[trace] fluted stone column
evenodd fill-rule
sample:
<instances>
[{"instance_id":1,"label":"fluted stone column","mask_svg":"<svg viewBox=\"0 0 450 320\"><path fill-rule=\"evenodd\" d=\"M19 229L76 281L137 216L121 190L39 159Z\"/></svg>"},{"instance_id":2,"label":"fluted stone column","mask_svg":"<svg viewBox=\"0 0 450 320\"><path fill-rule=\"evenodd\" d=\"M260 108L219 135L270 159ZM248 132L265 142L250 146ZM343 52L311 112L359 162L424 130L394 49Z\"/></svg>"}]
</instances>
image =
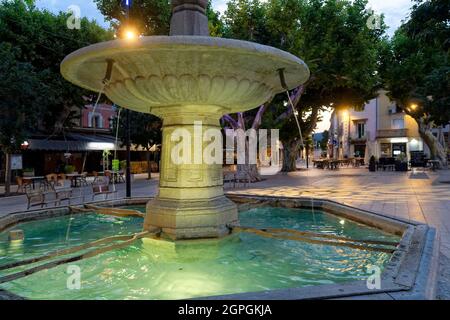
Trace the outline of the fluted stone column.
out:
<instances>
[{"instance_id":1,"label":"fluted stone column","mask_svg":"<svg viewBox=\"0 0 450 320\"><path fill-rule=\"evenodd\" d=\"M155 227L161 228L164 234L174 239L205 238L221 237L229 233L227 225L238 221L237 206L223 195L223 177L221 164L207 164L203 156L205 148L210 142L204 142L204 133L209 129L215 129L220 130L219 120L222 115L221 107L189 105L171 108L169 113L163 114L163 136L160 175L160 187L158 196L147 204L147 213L144 224L144 230L151 230ZM173 156L176 145L181 145L183 140L190 145L190 150L182 150L189 153L188 158L190 162L180 164ZM219 151L222 158L222 146Z\"/></svg>"}]
</instances>

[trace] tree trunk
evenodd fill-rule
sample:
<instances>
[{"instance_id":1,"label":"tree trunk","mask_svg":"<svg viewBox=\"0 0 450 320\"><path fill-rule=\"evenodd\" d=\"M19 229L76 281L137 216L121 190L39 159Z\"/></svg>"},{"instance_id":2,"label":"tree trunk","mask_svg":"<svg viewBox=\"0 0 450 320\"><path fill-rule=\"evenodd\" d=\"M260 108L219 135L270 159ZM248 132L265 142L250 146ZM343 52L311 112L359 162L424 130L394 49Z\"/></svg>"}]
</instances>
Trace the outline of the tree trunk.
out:
<instances>
[{"instance_id":1,"label":"tree trunk","mask_svg":"<svg viewBox=\"0 0 450 320\"><path fill-rule=\"evenodd\" d=\"M245 146L245 164L238 164L237 167L237 172L238 176L243 176L248 175L251 183L255 182L262 181L262 179L259 173L257 164L251 164L250 161L249 156L250 152L249 151L250 147L248 141L246 141Z\"/></svg>"},{"instance_id":2,"label":"tree trunk","mask_svg":"<svg viewBox=\"0 0 450 320\"><path fill-rule=\"evenodd\" d=\"M299 144L296 140L292 140L290 141L282 141L283 145L283 165L281 171L284 172L295 172L297 169L296 162L298 154L299 148Z\"/></svg>"},{"instance_id":3,"label":"tree trunk","mask_svg":"<svg viewBox=\"0 0 450 320\"><path fill-rule=\"evenodd\" d=\"M147 150L146 154L147 164L147 171L148 175L147 180L150 180L151 178L151 174L150 157L150 150Z\"/></svg>"},{"instance_id":4,"label":"tree trunk","mask_svg":"<svg viewBox=\"0 0 450 320\"><path fill-rule=\"evenodd\" d=\"M258 166L255 164L238 164L237 167L237 172L238 176L245 176L245 174L248 174L251 183L261 181L262 179L260 175L258 170Z\"/></svg>"},{"instance_id":5,"label":"tree trunk","mask_svg":"<svg viewBox=\"0 0 450 320\"><path fill-rule=\"evenodd\" d=\"M5 152L5 196L9 196L10 195L11 187L11 155L9 152Z\"/></svg>"},{"instance_id":6,"label":"tree trunk","mask_svg":"<svg viewBox=\"0 0 450 320\"><path fill-rule=\"evenodd\" d=\"M426 143L430 150L430 158L440 161L442 167L447 167L447 154L445 148L441 145L436 137L432 133L430 126L426 125L423 121L419 121L419 133L424 142Z\"/></svg>"}]
</instances>

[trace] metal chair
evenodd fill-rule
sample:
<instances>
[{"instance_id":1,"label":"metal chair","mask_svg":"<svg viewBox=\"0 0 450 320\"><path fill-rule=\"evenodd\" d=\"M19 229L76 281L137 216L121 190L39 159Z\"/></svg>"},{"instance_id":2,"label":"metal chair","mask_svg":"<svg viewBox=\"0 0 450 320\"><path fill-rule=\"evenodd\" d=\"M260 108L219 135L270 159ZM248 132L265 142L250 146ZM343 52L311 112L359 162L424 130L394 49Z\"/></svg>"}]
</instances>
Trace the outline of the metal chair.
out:
<instances>
[{"instance_id":1,"label":"metal chair","mask_svg":"<svg viewBox=\"0 0 450 320\"><path fill-rule=\"evenodd\" d=\"M16 177L16 182L18 187L16 193L19 193L19 189L22 193L26 191L27 187L31 187L31 181L27 180L25 180L21 177Z\"/></svg>"}]
</instances>

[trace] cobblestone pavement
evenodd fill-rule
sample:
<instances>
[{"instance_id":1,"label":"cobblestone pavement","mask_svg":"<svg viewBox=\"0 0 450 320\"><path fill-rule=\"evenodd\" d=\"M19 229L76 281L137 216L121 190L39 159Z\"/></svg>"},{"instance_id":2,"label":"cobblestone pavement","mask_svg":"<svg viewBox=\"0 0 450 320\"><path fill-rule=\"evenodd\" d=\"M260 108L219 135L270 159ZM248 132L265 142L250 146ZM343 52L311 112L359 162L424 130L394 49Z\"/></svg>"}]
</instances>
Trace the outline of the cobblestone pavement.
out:
<instances>
[{"instance_id":1,"label":"cobblestone pavement","mask_svg":"<svg viewBox=\"0 0 450 320\"><path fill-rule=\"evenodd\" d=\"M439 230L441 238L441 265L438 296L443 299L450 299L450 170L443 170L435 172L417 170L417 171L401 173L397 172L378 172L372 173L363 168L343 168L336 171L321 170L317 169L303 170L288 174L264 175L264 181L253 184L245 188L230 189L228 185L225 190L237 193L267 195L298 196L321 198L326 198L352 206L409 220L424 222ZM149 181L145 179L145 175L135 177L132 187L132 196L154 196L157 192L158 176ZM18 196L9 198L0 198L0 216L13 212L26 209L26 196ZM125 184L118 184L116 198L124 197Z\"/></svg>"}]
</instances>

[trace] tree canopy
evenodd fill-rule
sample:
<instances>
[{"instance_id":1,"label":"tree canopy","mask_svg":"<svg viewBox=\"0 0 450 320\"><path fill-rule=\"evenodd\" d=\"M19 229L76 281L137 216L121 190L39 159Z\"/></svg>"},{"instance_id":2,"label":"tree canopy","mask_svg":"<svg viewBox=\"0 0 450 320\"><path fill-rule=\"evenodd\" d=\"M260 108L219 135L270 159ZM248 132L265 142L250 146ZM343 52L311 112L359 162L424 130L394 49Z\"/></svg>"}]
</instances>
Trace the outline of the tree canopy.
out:
<instances>
[{"instance_id":1,"label":"tree canopy","mask_svg":"<svg viewBox=\"0 0 450 320\"><path fill-rule=\"evenodd\" d=\"M71 126L73 121L79 113L75 109L82 108L86 103L86 98L93 94L73 85L64 79L60 73L60 64L66 55L84 46L101 41L112 38L112 33L106 31L95 23L85 19L81 19L81 29L68 29L67 24L70 13L54 14L45 10L38 10L31 0L27 1L19 0L7 1L3 0L0 4L0 37L2 41L2 66L10 65L12 70L22 73L22 77L11 81L3 80L0 99L2 106L1 112L3 121L8 124L12 124L17 119L30 119L34 117L36 121L30 122L26 121L18 122L22 131L16 133L21 139L33 132L48 132ZM14 101L23 106L10 110ZM14 77L13 72L9 71L9 75L2 73L2 77ZM24 79L21 92L20 79Z\"/></svg>"},{"instance_id":2,"label":"tree canopy","mask_svg":"<svg viewBox=\"0 0 450 320\"><path fill-rule=\"evenodd\" d=\"M302 58L310 68L311 76L309 80L291 93L296 109L300 116L300 124L305 137L314 130L321 111L325 108L340 108L349 107L360 108L369 100L375 97L382 82L378 73L380 52L385 46L387 39L385 35L385 27L382 16L378 28L369 28L368 22L373 14L367 6L367 0L346 1L330 0L270 0L266 2L258 0L230 0L224 16L225 36L267 44L290 52ZM247 112L244 117L249 125L255 127L254 119L262 119L262 126L280 129L280 137L285 147L285 158L290 157L290 162L285 164L284 171L295 171L295 160L299 134L290 106L286 104L287 98L285 94L274 98L271 103L260 108L265 113L264 117L257 116L257 111Z\"/></svg>"},{"instance_id":3,"label":"tree canopy","mask_svg":"<svg viewBox=\"0 0 450 320\"><path fill-rule=\"evenodd\" d=\"M386 88L389 92L390 97L394 99L404 110L417 119L429 115L428 121L433 121L437 124L447 124L450 120L450 83L449 79L450 75L449 55L450 41L450 2L443 0L434 0L432 1L417 1L412 10L410 19L403 24L396 32L391 42L391 46L387 52L382 69ZM416 104L420 107L414 110L407 108L412 104Z\"/></svg>"},{"instance_id":4,"label":"tree canopy","mask_svg":"<svg viewBox=\"0 0 450 320\"><path fill-rule=\"evenodd\" d=\"M64 79L60 73L60 64L66 55L84 46L112 38L112 33L104 30L94 22L84 19L80 20L81 29L68 29L68 23L71 13L64 13L54 14L45 10L37 10L33 0L1 0L0 5L0 81L0 147L5 154L5 192L9 194L9 154L16 151L24 141L28 139L32 134L39 133L53 134L62 132L64 128L71 127L80 114L79 110L85 105L92 93L75 86Z\"/></svg>"},{"instance_id":5,"label":"tree canopy","mask_svg":"<svg viewBox=\"0 0 450 320\"><path fill-rule=\"evenodd\" d=\"M409 20L405 21L397 31L389 44L383 52L383 62L380 69L388 94L404 111L418 122L420 134L430 148L432 158L436 157L445 164L446 157L444 148L437 143L430 131L435 125L447 125L450 121L450 70L449 59L450 37L450 3L445 0L434 0L430 1L417 1L412 9Z\"/></svg>"},{"instance_id":6,"label":"tree canopy","mask_svg":"<svg viewBox=\"0 0 450 320\"><path fill-rule=\"evenodd\" d=\"M132 28L138 33L146 36L157 35L168 35L170 27L171 5L169 0L134 0L130 8L126 10L121 1L113 0L94 0L99 10L111 24L111 25L119 34L126 28ZM211 1L208 1L207 14L209 21L209 27L211 36L221 36L223 33L223 26L222 22L219 18L219 13L212 9Z\"/></svg>"}]
</instances>

